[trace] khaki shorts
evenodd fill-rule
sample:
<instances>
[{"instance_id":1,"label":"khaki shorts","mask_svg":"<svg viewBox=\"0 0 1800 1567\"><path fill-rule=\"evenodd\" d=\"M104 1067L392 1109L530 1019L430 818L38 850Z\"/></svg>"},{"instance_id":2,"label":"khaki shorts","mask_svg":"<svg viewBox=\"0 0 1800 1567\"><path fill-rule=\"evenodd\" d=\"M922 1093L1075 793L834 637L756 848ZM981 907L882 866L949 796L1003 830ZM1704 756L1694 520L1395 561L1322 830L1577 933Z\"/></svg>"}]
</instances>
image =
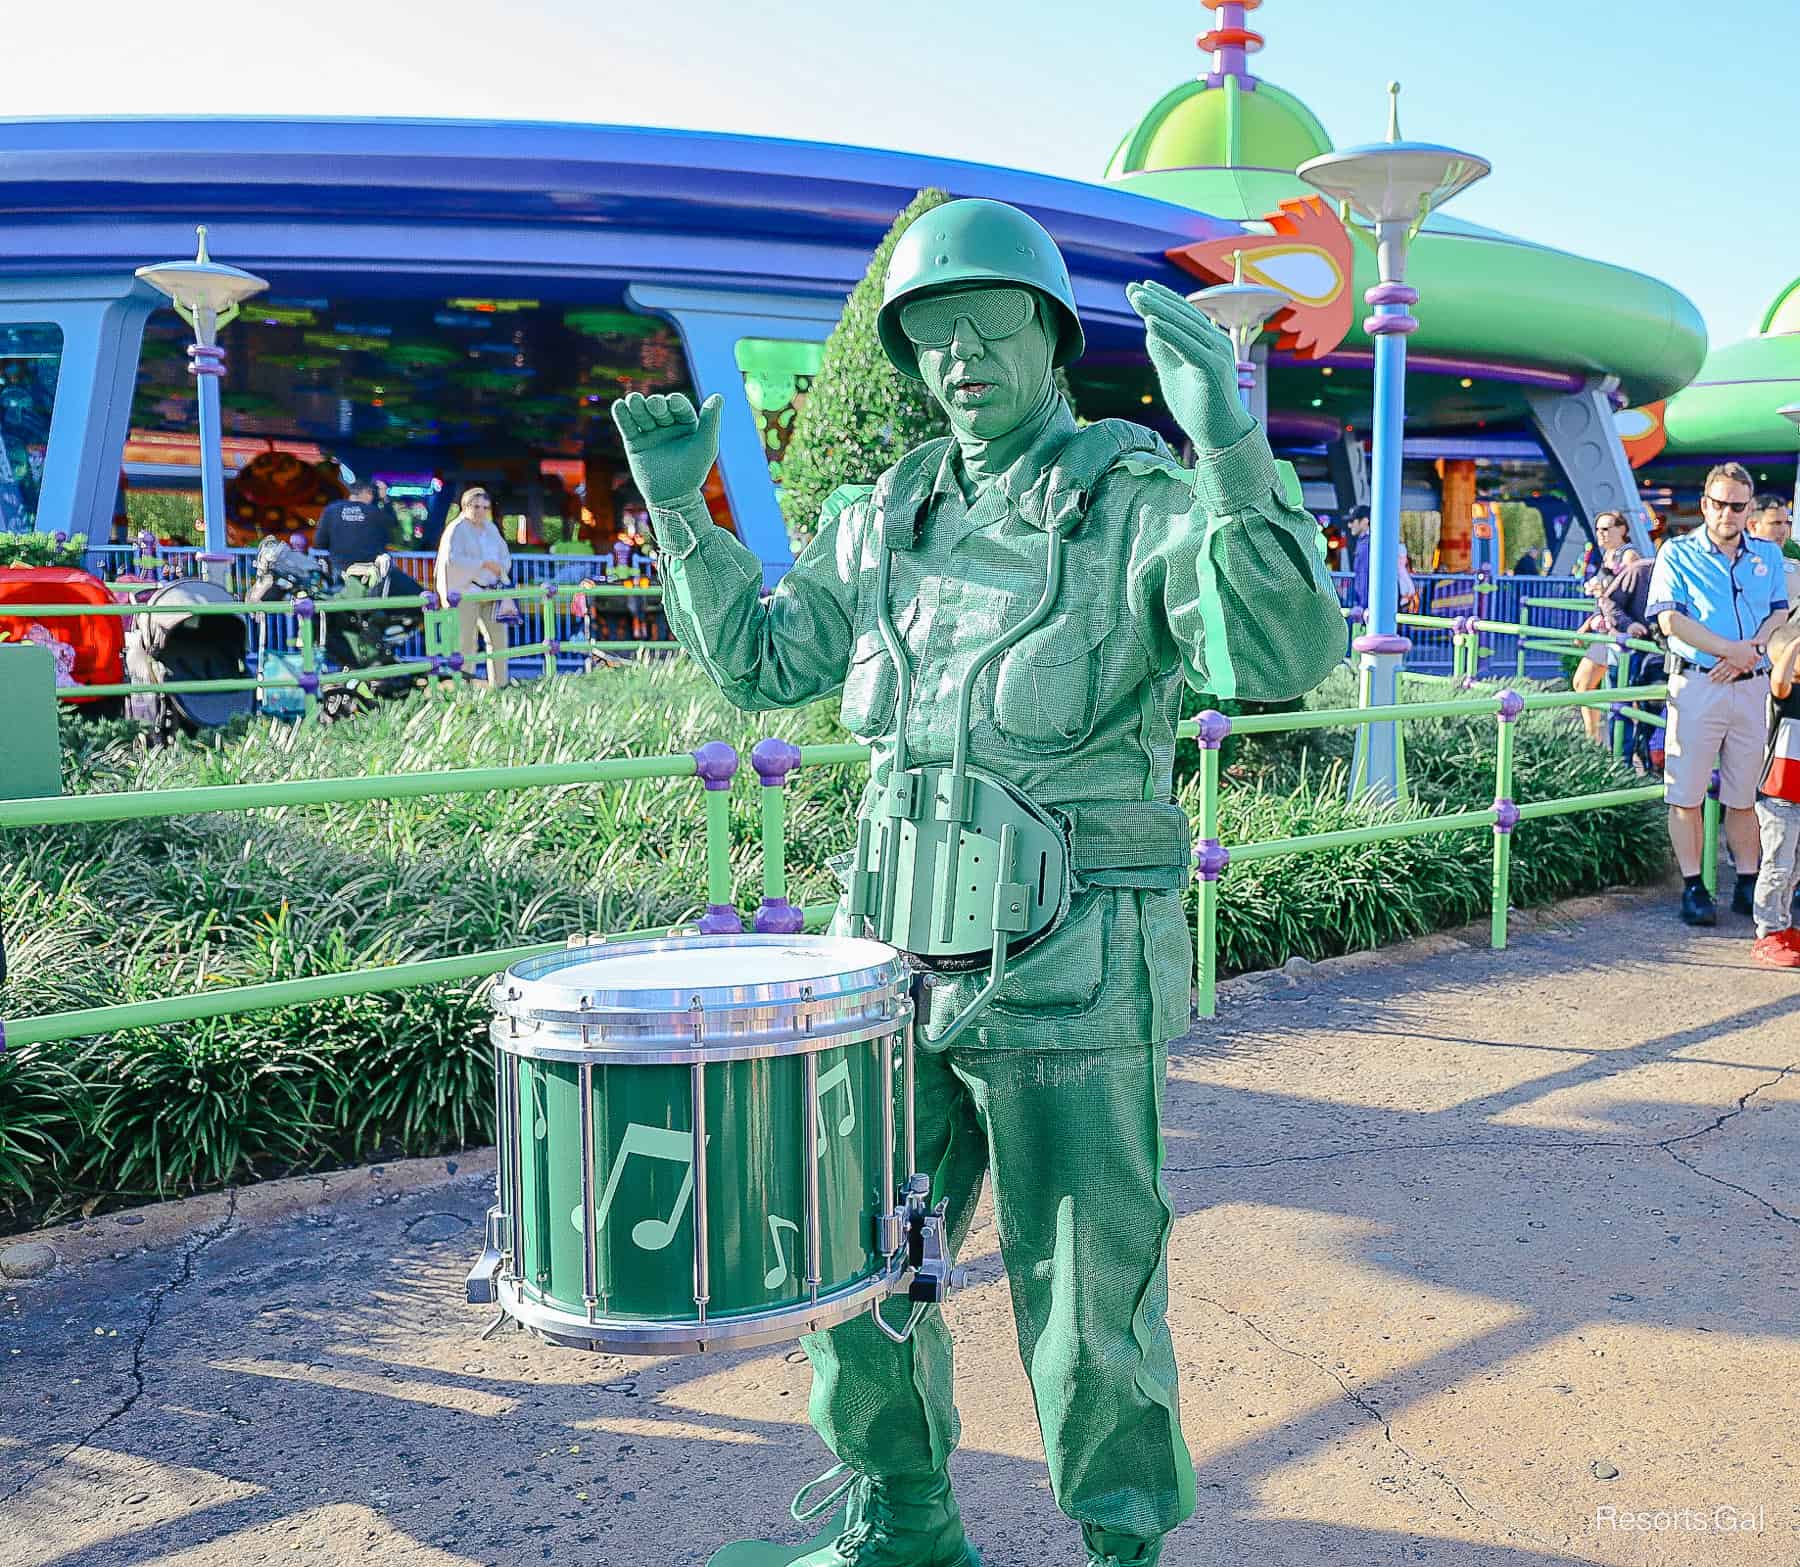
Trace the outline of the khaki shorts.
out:
<instances>
[{"instance_id":1,"label":"khaki shorts","mask_svg":"<svg viewBox=\"0 0 1800 1567\"><path fill-rule=\"evenodd\" d=\"M1694 671L1671 677L1665 764L1665 798L1671 806L1694 807L1704 802L1715 766L1720 774L1720 802L1729 809L1753 808L1765 757L1768 729L1769 680L1767 674L1724 684L1713 682L1704 671Z\"/></svg>"}]
</instances>

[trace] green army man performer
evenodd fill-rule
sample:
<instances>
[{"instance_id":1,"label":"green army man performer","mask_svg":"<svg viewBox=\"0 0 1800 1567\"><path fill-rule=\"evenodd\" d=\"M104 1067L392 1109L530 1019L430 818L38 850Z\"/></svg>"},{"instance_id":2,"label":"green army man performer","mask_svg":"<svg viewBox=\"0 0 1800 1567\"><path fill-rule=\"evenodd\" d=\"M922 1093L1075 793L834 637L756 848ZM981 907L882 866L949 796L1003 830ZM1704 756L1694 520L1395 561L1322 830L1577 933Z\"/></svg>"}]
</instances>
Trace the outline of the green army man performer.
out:
<instances>
[{"instance_id":1,"label":"green army man performer","mask_svg":"<svg viewBox=\"0 0 1800 1567\"><path fill-rule=\"evenodd\" d=\"M1090 1567L1149 1567L1195 1504L1194 1470L1180 1430L1176 1362L1165 1318L1172 1207L1163 1185L1160 1119L1168 1042L1188 1029L1192 949L1183 904L1191 844L1171 787L1180 686L1252 700L1290 699L1317 685L1344 655L1347 630L1294 482L1239 399L1230 342L1179 295L1151 281L1128 287L1168 409L1197 449L1189 470L1152 431L1117 420L1079 429L1051 374L1085 347L1068 272L1050 234L1020 210L989 200L958 200L924 213L899 239L886 276L879 338L899 372L923 381L954 433L911 450L873 486L835 493L817 536L765 602L759 560L710 518L699 489L716 459L720 400L630 395L612 407L661 552L666 611L677 637L733 703L750 710L801 706L842 688L842 721L874 749L838 930L868 930L935 970L916 1082L918 1159L960 1245L991 1169L1000 1243L1057 1503L1081 1527ZM797 1567L980 1567L950 1490L946 1463L959 1438L949 1332L933 1309L903 1338L906 1301L890 1302L887 1331L869 1315L809 1338L812 1421L848 1476L844 1525L796 1558Z\"/></svg>"}]
</instances>

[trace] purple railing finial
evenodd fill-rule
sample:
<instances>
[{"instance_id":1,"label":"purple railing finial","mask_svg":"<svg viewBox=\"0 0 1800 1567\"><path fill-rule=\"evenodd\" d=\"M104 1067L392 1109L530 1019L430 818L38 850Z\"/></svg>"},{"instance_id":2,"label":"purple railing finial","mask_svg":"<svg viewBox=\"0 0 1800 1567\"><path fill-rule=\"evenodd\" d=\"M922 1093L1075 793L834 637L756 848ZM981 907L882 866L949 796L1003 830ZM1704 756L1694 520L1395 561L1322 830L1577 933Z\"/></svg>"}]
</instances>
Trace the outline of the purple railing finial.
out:
<instances>
[{"instance_id":1,"label":"purple railing finial","mask_svg":"<svg viewBox=\"0 0 1800 1567\"><path fill-rule=\"evenodd\" d=\"M449 655L447 660L449 668L455 673L461 673L465 666L465 658L461 652L457 651Z\"/></svg>"},{"instance_id":2,"label":"purple railing finial","mask_svg":"<svg viewBox=\"0 0 1800 1567\"><path fill-rule=\"evenodd\" d=\"M316 605L310 597L303 595L295 599L293 608L295 616L303 620L312 620L316 614Z\"/></svg>"},{"instance_id":3,"label":"purple railing finial","mask_svg":"<svg viewBox=\"0 0 1800 1567\"><path fill-rule=\"evenodd\" d=\"M1466 615L1460 615L1453 618L1451 629L1453 636L1468 636L1474 631L1474 617Z\"/></svg>"},{"instance_id":4,"label":"purple railing finial","mask_svg":"<svg viewBox=\"0 0 1800 1567\"><path fill-rule=\"evenodd\" d=\"M441 607L441 602L436 592L427 588L422 594L423 609L427 611L438 611Z\"/></svg>"},{"instance_id":5,"label":"purple railing finial","mask_svg":"<svg viewBox=\"0 0 1800 1567\"><path fill-rule=\"evenodd\" d=\"M446 596L446 607L451 608L459 607L462 597L460 590L449 590Z\"/></svg>"},{"instance_id":6,"label":"purple railing finial","mask_svg":"<svg viewBox=\"0 0 1800 1567\"><path fill-rule=\"evenodd\" d=\"M1367 619L1367 609L1355 606L1349 606L1345 612L1346 623L1350 625L1363 625Z\"/></svg>"},{"instance_id":7,"label":"purple railing finial","mask_svg":"<svg viewBox=\"0 0 1800 1567\"><path fill-rule=\"evenodd\" d=\"M691 753L695 762L697 775L704 781L705 788L710 791L728 790L739 766L739 757L735 748L720 739L706 743Z\"/></svg>"},{"instance_id":8,"label":"purple railing finial","mask_svg":"<svg viewBox=\"0 0 1800 1567\"><path fill-rule=\"evenodd\" d=\"M1228 716L1216 710L1208 709L1197 716L1197 743L1203 749L1218 750L1231 733L1232 723Z\"/></svg>"},{"instance_id":9,"label":"purple railing finial","mask_svg":"<svg viewBox=\"0 0 1800 1567\"><path fill-rule=\"evenodd\" d=\"M1515 723L1525 710L1524 696L1516 690L1509 688L1500 692L1497 698L1498 715L1502 723Z\"/></svg>"},{"instance_id":10,"label":"purple railing finial","mask_svg":"<svg viewBox=\"0 0 1800 1567\"><path fill-rule=\"evenodd\" d=\"M800 748L778 737L767 737L757 743L751 753L752 765L764 785L770 787L784 787L789 774L802 765Z\"/></svg>"},{"instance_id":11,"label":"purple railing finial","mask_svg":"<svg viewBox=\"0 0 1800 1567\"><path fill-rule=\"evenodd\" d=\"M1205 839L1197 843L1194 852L1195 868L1201 880L1208 882L1216 882L1222 877L1230 862L1229 850L1217 839Z\"/></svg>"},{"instance_id":12,"label":"purple railing finial","mask_svg":"<svg viewBox=\"0 0 1800 1567\"><path fill-rule=\"evenodd\" d=\"M320 686L319 677L316 672L302 670L296 677L298 685L302 692L308 695L316 696Z\"/></svg>"},{"instance_id":13,"label":"purple railing finial","mask_svg":"<svg viewBox=\"0 0 1800 1567\"><path fill-rule=\"evenodd\" d=\"M1499 797L1494 802L1493 808L1496 814L1494 832L1498 835L1507 835L1515 830L1521 819L1521 813L1516 803L1509 798Z\"/></svg>"}]
</instances>

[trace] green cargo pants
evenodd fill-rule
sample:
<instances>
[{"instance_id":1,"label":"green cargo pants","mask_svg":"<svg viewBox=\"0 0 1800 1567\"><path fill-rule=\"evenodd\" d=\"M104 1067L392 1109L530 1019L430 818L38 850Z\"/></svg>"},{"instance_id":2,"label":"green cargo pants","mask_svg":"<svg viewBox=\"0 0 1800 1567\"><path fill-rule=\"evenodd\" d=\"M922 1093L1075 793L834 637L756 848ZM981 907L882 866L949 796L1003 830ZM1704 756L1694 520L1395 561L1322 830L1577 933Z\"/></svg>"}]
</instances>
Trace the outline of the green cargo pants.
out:
<instances>
[{"instance_id":1,"label":"green cargo pants","mask_svg":"<svg viewBox=\"0 0 1800 1567\"><path fill-rule=\"evenodd\" d=\"M1072 1519L1121 1534L1157 1537L1177 1527L1195 1508L1194 1470L1180 1430L1176 1365L1167 1322L1167 1245L1174 1213L1161 1181L1163 1150L1160 1127L1167 1047L918 1052L915 1103L919 1165L932 1174L932 1202L947 1201L954 1246L965 1240L987 1171L994 1176L998 1227L1024 1366L1029 1374L1056 1501ZM842 1462L875 1477L917 1474L943 1467L961 1432L953 1398L953 1341L940 1313L933 1310L905 1346L891 1343L866 1316L801 1341L815 1371L809 1414L819 1434ZM896 1300L885 1308L890 1324L903 1326L908 1306Z\"/></svg>"}]
</instances>

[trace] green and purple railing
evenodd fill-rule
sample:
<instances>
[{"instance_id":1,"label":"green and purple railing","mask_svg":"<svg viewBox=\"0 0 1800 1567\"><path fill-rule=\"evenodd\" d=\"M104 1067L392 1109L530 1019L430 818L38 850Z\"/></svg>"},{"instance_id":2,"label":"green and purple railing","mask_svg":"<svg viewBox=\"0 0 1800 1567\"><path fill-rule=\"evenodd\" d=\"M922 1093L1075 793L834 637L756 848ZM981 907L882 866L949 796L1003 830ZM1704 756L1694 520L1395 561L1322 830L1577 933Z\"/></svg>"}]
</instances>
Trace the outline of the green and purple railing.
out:
<instances>
[{"instance_id":1,"label":"green and purple railing","mask_svg":"<svg viewBox=\"0 0 1800 1567\"><path fill-rule=\"evenodd\" d=\"M1502 692L1380 708L1333 709L1237 717L1209 711L1180 727L1200 748L1196 917L1199 1016L1211 1017L1216 1008L1220 882L1230 865L1354 845L1481 828L1494 832L1490 938L1496 949L1506 945L1513 830L1525 820L1651 801L1663 793L1656 782L1523 805L1513 798L1515 725L1524 712L1664 700L1667 687L1648 686L1579 693ZM1497 720L1494 806L1483 810L1403 817L1353 829L1238 845L1222 843L1219 748L1230 734L1250 735L1482 716ZM0 801L0 830L536 788L613 785L648 779L697 779L703 786L706 857L705 907L692 922L589 939L743 929L730 858L730 800L741 765L738 752L721 740L684 754L594 761ZM346 972L210 990L197 994L0 1021L0 1049L478 978L567 944L554 941ZM751 758L760 793L761 897L751 927L769 933L823 928L836 903L798 907L787 897L787 791L800 768L866 765L869 748L854 744L799 746L771 737L755 746ZM1717 800L1709 802L1710 838L1717 840Z\"/></svg>"}]
</instances>

